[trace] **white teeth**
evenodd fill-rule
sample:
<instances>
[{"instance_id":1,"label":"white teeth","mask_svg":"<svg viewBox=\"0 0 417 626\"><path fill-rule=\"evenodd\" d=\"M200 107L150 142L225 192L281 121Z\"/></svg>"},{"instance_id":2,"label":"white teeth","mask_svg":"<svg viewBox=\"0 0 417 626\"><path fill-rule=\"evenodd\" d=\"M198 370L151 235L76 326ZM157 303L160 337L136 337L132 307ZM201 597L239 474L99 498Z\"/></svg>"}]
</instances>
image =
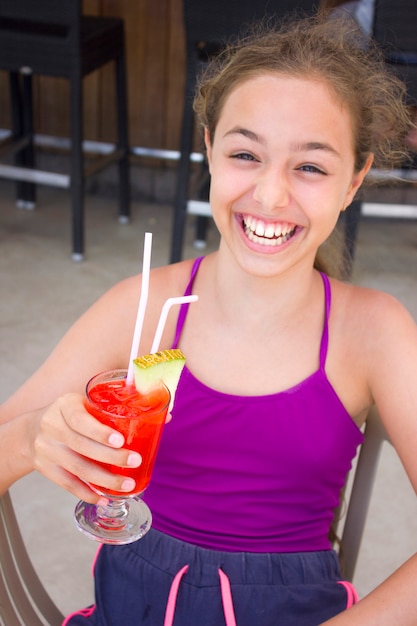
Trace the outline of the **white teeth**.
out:
<instances>
[{"instance_id":1,"label":"white teeth","mask_svg":"<svg viewBox=\"0 0 417 626\"><path fill-rule=\"evenodd\" d=\"M256 223L255 234L262 237L263 237L265 233L265 229L263 224L261 223L263 222L258 221L257 225Z\"/></svg>"},{"instance_id":2,"label":"white teeth","mask_svg":"<svg viewBox=\"0 0 417 626\"><path fill-rule=\"evenodd\" d=\"M274 225L271 224L266 227L264 235L265 237L271 239L274 237L275 233L275 229Z\"/></svg>"},{"instance_id":3,"label":"white teeth","mask_svg":"<svg viewBox=\"0 0 417 626\"><path fill-rule=\"evenodd\" d=\"M243 219L243 224L246 234L251 241L267 246L279 246L286 242L291 237L295 230L295 226L288 223L282 223L266 224L261 220L259 220L252 216L245 216Z\"/></svg>"}]
</instances>

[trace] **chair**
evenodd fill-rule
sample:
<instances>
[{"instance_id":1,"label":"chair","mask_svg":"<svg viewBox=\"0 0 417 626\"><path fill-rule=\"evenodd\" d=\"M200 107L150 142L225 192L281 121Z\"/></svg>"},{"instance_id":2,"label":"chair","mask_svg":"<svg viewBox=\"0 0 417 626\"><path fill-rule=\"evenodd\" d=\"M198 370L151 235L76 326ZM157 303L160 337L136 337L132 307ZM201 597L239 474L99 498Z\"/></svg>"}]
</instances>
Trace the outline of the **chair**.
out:
<instances>
[{"instance_id":1,"label":"chair","mask_svg":"<svg viewBox=\"0 0 417 626\"><path fill-rule=\"evenodd\" d=\"M356 467L353 478L352 486L345 517L343 530L340 542L339 553L342 574L348 580L352 581L354 574L362 540L374 482L378 466L379 457L382 450L382 445L388 438L379 416L377 409L374 405L368 415L365 428L365 439L358 454Z\"/></svg>"},{"instance_id":2,"label":"chair","mask_svg":"<svg viewBox=\"0 0 417 626\"><path fill-rule=\"evenodd\" d=\"M75 260L82 260L84 252L84 184L86 178L114 162L118 163L119 177L119 220L126 223L129 218L129 176L126 78L124 40L124 25L122 19L81 15L81 0L2 0L0 4L0 69L9 72L11 111L11 135L0 147L0 152L14 154L14 165L0 164L0 176L17 182L17 204L26 208L33 208L35 201L35 185L40 183L70 189L72 212L72 255ZM36 170L34 156L33 114L33 75L46 75L68 79L70 84L70 175ZM94 160L88 168L84 166L83 141L83 77L111 61L115 63L115 89L117 108L117 139L115 151Z\"/></svg>"},{"instance_id":3,"label":"chair","mask_svg":"<svg viewBox=\"0 0 417 626\"><path fill-rule=\"evenodd\" d=\"M10 495L7 491L0 499L0 626L61 626L64 617L51 599L35 571L26 550L14 511Z\"/></svg>"},{"instance_id":4,"label":"chair","mask_svg":"<svg viewBox=\"0 0 417 626\"><path fill-rule=\"evenodd\" d=\"M251 23L265 17L282 18L287 14L296 10L305 15L312 14L317 8L319 0L223 0L204 3L193 0L184 0L183 4L186 54L186 74L180 145L180 157L177 173L177 185L174 206L173 226L170 259L171 263L181 260L186 218L188 212L199 216L197 239L204 239L206 222L210 212L207 202L208 185L206 172L203 165L203 184L200 189L198 201L188 202L190 171L190 156L192 152L194 129L193 96L199 71L211 57L221 51L224 45Z\"/></svg>"}]
</instances>

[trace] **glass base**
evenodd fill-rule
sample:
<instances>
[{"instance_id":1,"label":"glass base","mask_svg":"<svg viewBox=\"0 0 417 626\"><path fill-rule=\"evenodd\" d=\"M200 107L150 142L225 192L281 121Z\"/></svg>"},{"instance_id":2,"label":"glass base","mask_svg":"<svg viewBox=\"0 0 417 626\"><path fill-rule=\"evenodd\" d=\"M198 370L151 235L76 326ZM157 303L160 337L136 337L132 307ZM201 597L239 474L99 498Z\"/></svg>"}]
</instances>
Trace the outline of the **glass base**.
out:
<instances>
[{"instance_id":1,"label":"glass base","mask_svg":"<svg viewBox=\"0 0 417 626\"><path fill-rule=\"evenodd\" d=\"M130 498L125 500L110 500L107 506L94 505L81 501L77 505L74 512L75 522L79 530L89 538L106 544L121 545L131 543L143 537L150 529L152 522L152 516L149 507L139 498Z\"/></svg>"}]
</instances>

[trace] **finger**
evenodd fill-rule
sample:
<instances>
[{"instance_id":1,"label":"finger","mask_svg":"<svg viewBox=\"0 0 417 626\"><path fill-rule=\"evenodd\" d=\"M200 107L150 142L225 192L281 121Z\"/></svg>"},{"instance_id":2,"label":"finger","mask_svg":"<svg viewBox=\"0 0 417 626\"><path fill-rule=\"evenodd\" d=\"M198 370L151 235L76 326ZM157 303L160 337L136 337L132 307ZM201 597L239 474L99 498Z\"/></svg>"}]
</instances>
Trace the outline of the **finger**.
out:
<instances>
[{"instance_id":1,"label":"finger","mask_svg":"<svg viewBox=\"0 0 417 626\"><path fill-rule=\"evenodd\" d=\"M129 474L129 469L139 467L143 460L139 453L126 449L114 449L83 437L77 434L71 434L64 443L44 435L35 441L35 468L42 472L45 464L53 464L64 469L85 481L111 486L108 480L104 483L102 477L112 476L107 468L103 468L101 464L109 466L116 466L120 468L120 474ZM120 489L120 486L115 486L114 489ZM117 485L121 483L119 479Z\"/></svg>"},{"instance_id":2,"label":"finger","mask_svg":"<svg viewBox=\"0 0 417 626\"><path fill-rule=\"evenodd\" d=\"M124 438L122 434L101 423L86 411L79 396L75 394L69 394L58 401L58 406L52 406L45 414L41 428L41 435L35 443L38 455L47 454L45 447L52 445L56 442L63 443L68 447L82 455L100 462L116 465L122 467L138 467L142 461L141 455L135 451L121 448L124 444Z\"/></svg>"},{"instance_id":3,"label":"finger","mask_svg":"<svg viewBox=\"0 0 417 626\"><path fill-rule=\"evenodd\" d=\"M123 435L116 430L102 423L88 412L83 403L83 398L76 394L67 394L58 400L58 406L61 417L72 431L93 440L112 447L119 448L123 446L125 441Z\"/></svg>"},{"instance_id":4,"label":"finger","mask_svg":"<svg viewBox=\"0 0 417 626\"><path fill-rule=\"evenodd\" d=\"M42 473L45 477L70 493L78 499L82 500L91 504L96 504L101 497L91 489L88 484L79 479L77 476L71 474L62 468L55 465L51 465L49 466L44 466Z\"/></svg>"},{"instance_id":5,"label":"finger","mask_svg":"<svg viewBox=\"0 0 417 626\"><path fill-rule=\"evenodd\" d=\"M60 463L59 465L51 461L44 461L42 465L39 469L44 475L75 495L89 502L96 502L98 498L92 495L92 487L89 485L99 485L99 491L106 493L110 490L112 491L129 492L133 491L135 487L135 481L128 474L126 470L126 475L113 473L106 468L79 455L68 449L62 447L60 454Z\"/></svg>"}]
</instances>

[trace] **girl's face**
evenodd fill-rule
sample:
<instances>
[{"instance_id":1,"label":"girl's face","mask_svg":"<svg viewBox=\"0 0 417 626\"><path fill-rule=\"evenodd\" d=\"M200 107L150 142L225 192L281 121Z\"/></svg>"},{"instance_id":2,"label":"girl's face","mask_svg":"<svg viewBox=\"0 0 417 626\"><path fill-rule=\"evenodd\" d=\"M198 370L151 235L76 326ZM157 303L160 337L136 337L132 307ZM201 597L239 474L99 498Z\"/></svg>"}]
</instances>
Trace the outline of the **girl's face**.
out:
<instances>
[{"instance_id":1,"label":"girl's face","mask_svg":"<svg viewBox=\"0 0 417 626\"><path fill-rule=\"evenodd\" d=\"M211 177L210 199L213 215L222 237L222 245L227 245L240 264L251 274L270 275L304 259L312 267L317 249L333 230L340 212L350 204L372 162L371 157L363 171L354 173L353 131L349 112L323 81L289 77L278 73L258 75L237 86L230 94L224 105L212 143L206 131L206 145Z\"/></svg>"}]
</instances>

